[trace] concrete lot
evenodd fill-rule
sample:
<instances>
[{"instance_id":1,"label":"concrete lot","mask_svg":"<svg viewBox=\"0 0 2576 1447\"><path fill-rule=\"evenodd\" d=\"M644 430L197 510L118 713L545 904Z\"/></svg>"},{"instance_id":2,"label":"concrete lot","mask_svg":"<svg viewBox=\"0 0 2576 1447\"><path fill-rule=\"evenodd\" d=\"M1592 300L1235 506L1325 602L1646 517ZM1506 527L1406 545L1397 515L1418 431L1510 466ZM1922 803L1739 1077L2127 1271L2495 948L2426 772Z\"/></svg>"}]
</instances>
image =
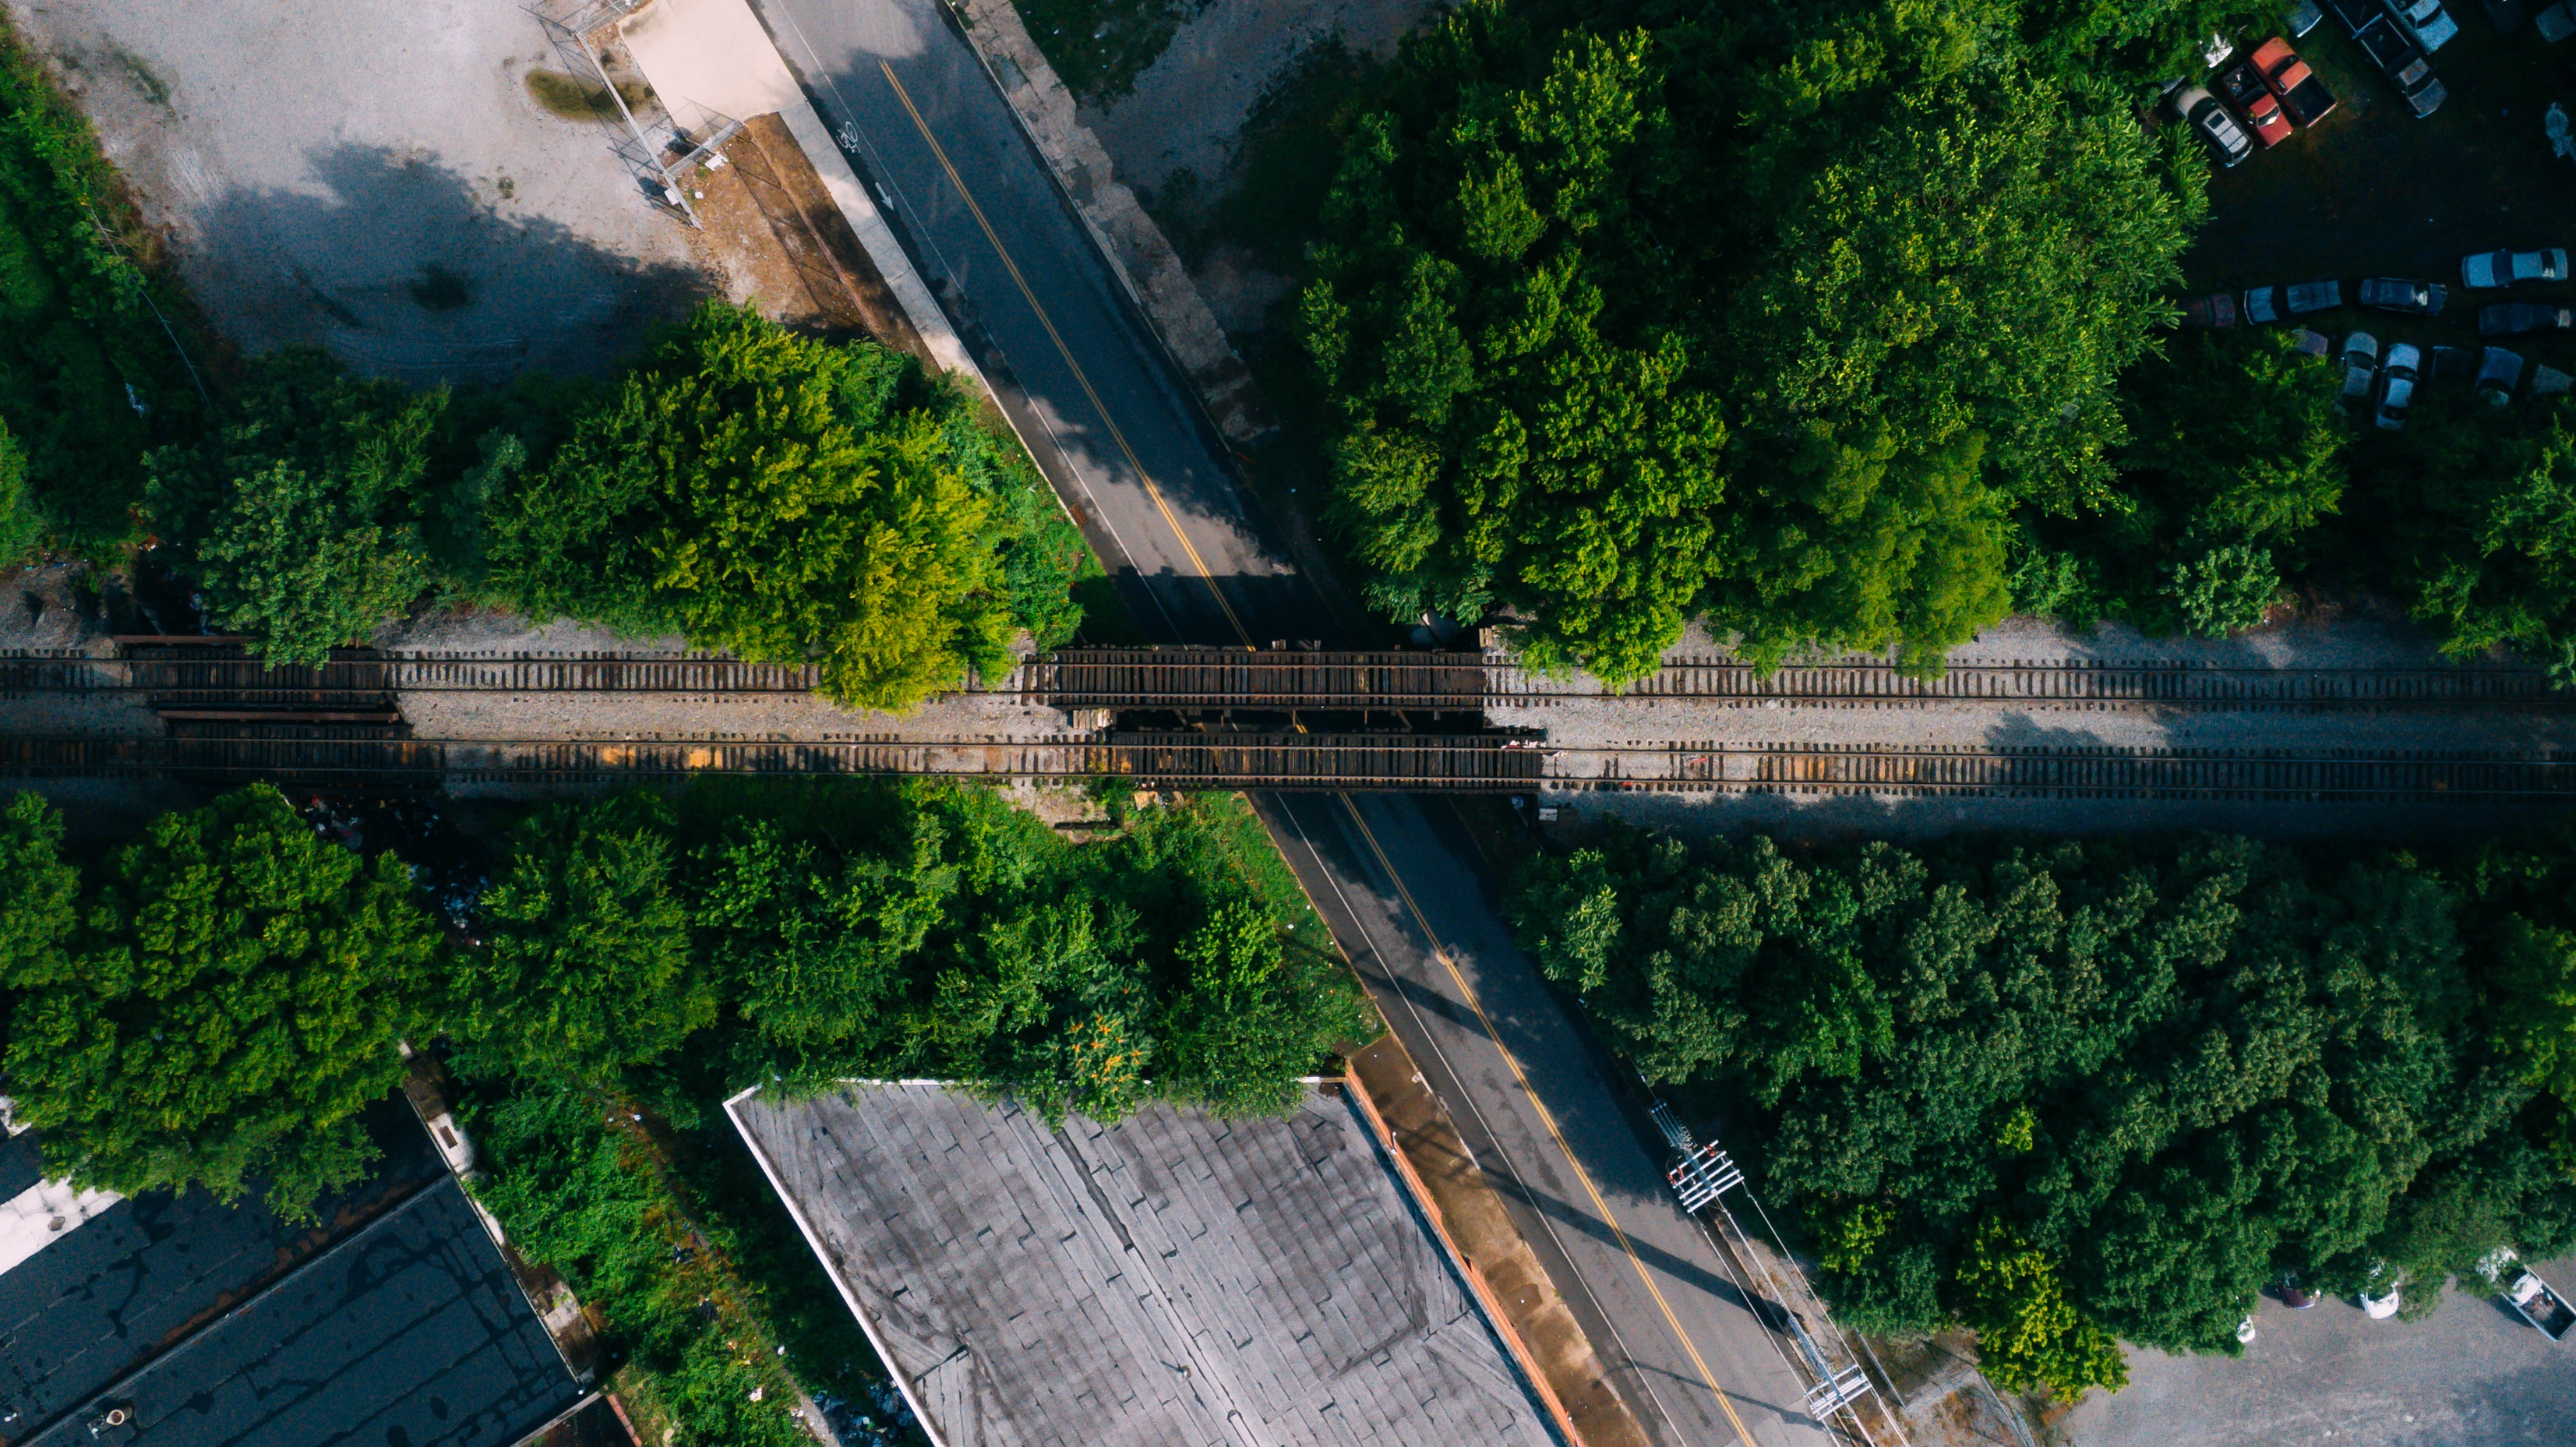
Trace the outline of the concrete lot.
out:
<instances>
[{"instance_id":1,"label":"concrete lot","mask_svg":"<svg viewBox=\"0 0 2576 1447\"><path fill-rule=\"evenodd\" d=\"M174 236L185 280L220 330L246 350L322 344L365 370L419 383L505 376L525 367L595 373L626 354L648 326L718 286L686 229L648 206L634 172L612 152L609 127L550 115L528 95L526 72L563 66L537 22L516 5L480 0L340 0L332 5L286 7L258 0L9 0L20 30L50 56L142 200L147 218Z\"/></svg>"},{"instance_id":2,"label":"concrete lot","mask_svg":"<svg viewBox=\"0 0 2576 1447\"><path fill-rule=\"evenodd\" d=\"M2150 1351L2131 1352L2132 1384L2120 1393L2091 1395L2064 1424L2079 1447L2217 1447L2260 1442L2265 1447L2505 1447L2576 1442L2576 1341L2552 1345L2491 1295L2468 1296L2454 1289L2436 1314L2419 1323L2371 1321L2347 1301L2330 1301L2296 1314L2267 1298L2255 1317L2260 1335L2242 1357L2169 1357ZM2557 1284L2576 1280L2576 1258L2540 1264L2540 1274Z\"/></svg>"}]
</instances>

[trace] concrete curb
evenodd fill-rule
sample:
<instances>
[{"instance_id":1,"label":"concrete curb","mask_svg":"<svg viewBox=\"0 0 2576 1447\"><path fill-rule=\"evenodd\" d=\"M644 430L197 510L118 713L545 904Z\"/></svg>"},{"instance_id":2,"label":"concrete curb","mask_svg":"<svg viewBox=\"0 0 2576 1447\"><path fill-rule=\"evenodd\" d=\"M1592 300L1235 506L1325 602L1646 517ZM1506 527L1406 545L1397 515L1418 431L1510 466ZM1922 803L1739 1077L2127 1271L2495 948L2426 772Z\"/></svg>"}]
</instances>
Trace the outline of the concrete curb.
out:
<instances>
[{"instance_id":1,"label":"concrete curb","mask_svg":"<svg viewBox=\"0 0 2576 1447\"><path fill-rule=\"evenodd\" d=\"M1275 434L1278 426L1255 383L1167 238L1125 185L1115 180L1113 162L1095 134L1080 123L1075 100L1035 44L1009 0L949 0L961 16L966 37L1101 250L1117 278L1186 375L1221 434L1231 443L1248 444Z\"/></svg>"}]
</instances>

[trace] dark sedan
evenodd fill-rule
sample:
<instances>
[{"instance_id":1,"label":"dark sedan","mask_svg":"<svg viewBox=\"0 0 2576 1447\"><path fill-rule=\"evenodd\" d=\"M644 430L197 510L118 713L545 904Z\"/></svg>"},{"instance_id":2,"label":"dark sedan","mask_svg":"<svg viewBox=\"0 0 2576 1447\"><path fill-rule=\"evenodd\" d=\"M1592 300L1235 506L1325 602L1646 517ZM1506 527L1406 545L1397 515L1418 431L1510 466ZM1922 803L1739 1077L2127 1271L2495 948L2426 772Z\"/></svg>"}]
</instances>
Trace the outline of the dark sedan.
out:
<instances>
[{"instance_id":1,"label":"dark sedan","mask_svg":"<svg viewBox=\"0 0 2576 1447\"><path fill-rule=\"evenodd\" d=\"M2519 302L2492 304L2481 308L2478 317L2479 332L2485 336L2513 335L2546 330L2576 330L2576 307L2542 303Z\"/></svg>"},{"instance_id":2,"label":"dark sedan","mask_svg":"<svg viewBox=\"0 0 2576 1447\"><path fill-rule=\"evenodd\" d=\"M2439 315L2447 299L2446 289L2438 284L2406 279L2379 277L2361 281L2358 296L2359 304L2364 307L2395 312L2425 315Z\"/></svg>"}]
</instances>

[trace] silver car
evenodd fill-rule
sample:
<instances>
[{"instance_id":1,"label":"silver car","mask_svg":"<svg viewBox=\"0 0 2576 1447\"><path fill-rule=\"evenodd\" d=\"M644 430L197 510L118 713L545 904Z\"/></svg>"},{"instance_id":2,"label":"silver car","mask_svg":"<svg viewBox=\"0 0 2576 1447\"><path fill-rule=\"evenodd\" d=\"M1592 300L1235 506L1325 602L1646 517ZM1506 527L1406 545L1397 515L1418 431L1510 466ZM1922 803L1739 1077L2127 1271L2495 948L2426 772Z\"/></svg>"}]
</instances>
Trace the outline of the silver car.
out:
<instances>
[{"instance_id":1,"label":"silver car","mask_svg":"<svg viewBox=\"0 0 2576 1447\"><path fill-rule=\"evenodd\" d=\"M2379 344L2371 334L2354 332L2345 339L2340 356L2345 373L2340 396L2350 406L2365 407L2373 389L2379 356Z\"/></svg>"},{"instance_id":2,"label":"silver car","mask_svg":"<svg viewBox=\"0 0 2576 1447\"><path fill-rule=\"evenodd\" d=\"M2383 430L2398 430L2403 428L2421 363L2421 352L2415 345L2401 342L2389 345L2382 370L2383 386L2375 417L2376 426Z\"/></svg>"},{"instance_id":3,"label":"silver car","mask_svg":"<svg viewBox=\"0 0 2576 1447\"><path fill-rule=\"evenodd\" d=\"M2474 254L2464 258L2460 268L2465 287L2482 289L2504 287L2532 281L2560 281L2569 278L2569 252L2562 247L2517 252L2504 250Z\"/></svg>"}]
</instances>

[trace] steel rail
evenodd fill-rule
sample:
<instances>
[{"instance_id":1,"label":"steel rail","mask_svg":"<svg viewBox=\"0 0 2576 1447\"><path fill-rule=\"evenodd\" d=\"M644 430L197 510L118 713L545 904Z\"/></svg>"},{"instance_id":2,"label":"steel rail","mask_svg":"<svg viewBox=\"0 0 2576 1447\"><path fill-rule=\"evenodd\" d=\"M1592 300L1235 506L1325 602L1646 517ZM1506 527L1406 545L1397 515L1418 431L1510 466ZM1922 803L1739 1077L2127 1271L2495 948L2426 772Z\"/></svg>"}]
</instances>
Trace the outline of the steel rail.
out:
<instances>
[{"instance_id":1,"label":"steel rail","mask_svg":"<svg viewBox=\"0 0 2576 1447\"><path fill-rule=\"evenodd\" d=\"M987 739L778 741L425 739L371 735L351 729L198 732L170 737L26 736L0 739L0 777L151 777L211 781L259 777L334 787L380 780L407 787L611 783L723 773L980 776L990 778L1123 778L1151 786L1298 787L1410 791L1527 789L1538 782L1541 753L1499 736L1125 733L1017 741Z\"/></svg>"},{"instance_id":2,"label":"steel rail","mask_svg":"<svg viewBox=\"0 0 2576 1447\"><path fill-rule=\"evenodd\" d=\"M1936 794L2068 798L2170 798L2334 801L2403 798L2493 801L2515 799L2576 802L2576 750L2503 751L2067 746L1681 744L1547 748L1550 787L1806 794Z\"/></svg>"},{"instance_id":3,"label":"steel rail","mask_svg":"<svg viewBox=\"0 0 2576 1447\"><path fill-rule=\"evenodd\" d=\"M1956 664L1934 679L1907 677L1882 659L1790 666L1767 675L1740 659L1681 659L1614 692L1586 679L1554 678L1503 659L1427 652L1319 653L1209 649L1064 650L1029 662L994 692L1064 709L1257 709L1459 711L1589 700L1707 700L1802 704L2057 703L2190 708L2309 707L2569 706L2576 698L2536 669L2497 666L2300 669L2100 660ZM326 703L399 692L805 693L822 682L817 667L758 664L717 657L473 653L340 657L319 668L268 667L253 659L189 657L204 650L175 649L112 659L0 653L0 693L145 692L167 707Z\"/></svg>"},{"instance_id":4,"label":"steel rail","mask_svg":"<svg viewBox=\"0 0 2576 1447\"><path fill-rule=\"evenodd\" d=\"M934 775L998 778L1129 778L1140 785L1427 791L1630 790L1791 794L1968 795L2023 797L2576 802L2576 752L1919 746L1693 745L1563 748L1500 736L1147 733L1126 732L1021 740L988 739L769 741L659 739L529 740L399 738L362 730L250 728L167 737L30 736L0 739L0 776L152 776L219 781L259 775L334 787L381 775L403 787L607 783L719 773Z\"/></svg>"}]
</instances>

